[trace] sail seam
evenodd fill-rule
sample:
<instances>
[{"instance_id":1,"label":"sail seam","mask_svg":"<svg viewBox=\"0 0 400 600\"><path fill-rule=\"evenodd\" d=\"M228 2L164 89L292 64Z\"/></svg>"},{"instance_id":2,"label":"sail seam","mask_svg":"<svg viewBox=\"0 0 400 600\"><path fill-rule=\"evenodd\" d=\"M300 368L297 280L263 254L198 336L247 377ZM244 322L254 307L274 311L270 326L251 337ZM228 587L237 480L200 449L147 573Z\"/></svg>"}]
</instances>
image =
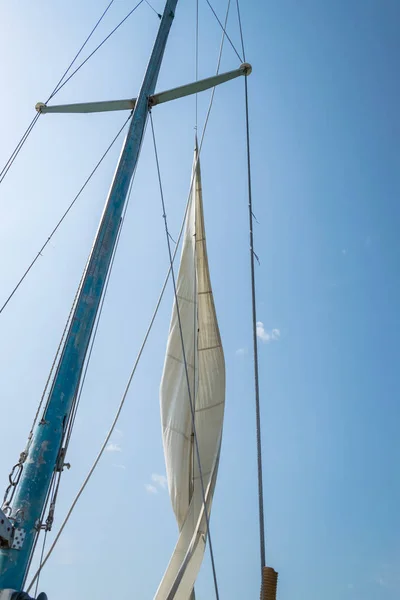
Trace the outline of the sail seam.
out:
<instances>
[{"instance_id":1,"label":"sail seam","mask_svg":"<svg viewBox=\"0 0 400 600\"><path fill-rule=\"evenodd\" d=\"M224 401L220 401L220 402L214 404L203 408L196 409L196 413L204 412L208 410L210 410L214 408L223 404L224 404Z\"/></svg>"},{"instance_id":2,"label":"sail seam","mask_svg":"<svg viewBox=\"0 0 400 600\"><path fill-rule=\"evenodd\" d=\"M222 347L222 344L218 344L218 345L211 346L203 348L198 348L198 351L205 351L210 350L217 349Z\"/></svg>"},{"instance_id":3,"label":"sail seam","mask_svg":"<svg viewBox=\"0 0 400 600\"><path fill-rule=\"evenodd\" d=\"M194 365L193 365L188 362L183 360L176 357L171 354L167 353L167 356L173 360L179 363L180 364L186 365L192 369L194 369Z\"/></svg>"},{"instance_id":4,"label":"sail seam","mask_svg":"<svg viewBox=\"0 0 400 600\"><path fill-rule=\"evenodd\" d=\"M177 298L181 300L191 304L195 304L195 301L191 300L193 299L182 297L184 296L177 295Z\"/></svg>"},{"instance_id":5,"label":"sail seam","mask_svg":"<svg viewBox=\"0 0 400 600\"><path fill-rule=\"evenodd\" d=\"M186 435L185 433L171 426L166 426L168 427L163 428L163 432L170 431L171 431L183 437L188 441L190 441L191 436Z\"/></svg>"}]
</instances>

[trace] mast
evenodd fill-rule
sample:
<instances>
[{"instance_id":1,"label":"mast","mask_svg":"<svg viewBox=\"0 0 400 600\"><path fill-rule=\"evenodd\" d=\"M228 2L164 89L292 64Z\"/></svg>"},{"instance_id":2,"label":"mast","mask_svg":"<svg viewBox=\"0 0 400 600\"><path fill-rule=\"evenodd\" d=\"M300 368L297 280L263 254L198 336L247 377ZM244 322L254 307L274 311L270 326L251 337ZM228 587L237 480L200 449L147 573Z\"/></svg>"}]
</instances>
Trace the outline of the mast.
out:
<instances>
[{"instance_id":1,"label":"mast","mask_svg":"<svg viewBox=\"0 0 400 600\"><path fill-rule=\"evenodd\" d=\"M59 464L61 447L66 426L79 385L85 359L116 242L129 187L139 156L149 108L149 97L153 95L178 0L167 0L151 55L135 106L132 118L109 193L79 293L77 302L44 413L36 428L15 496L10 520L21 533L23 541L21 548L0 548L0 589L21 590L24 585L54 471L64 466Z\"/></svg>"}]
</instances>

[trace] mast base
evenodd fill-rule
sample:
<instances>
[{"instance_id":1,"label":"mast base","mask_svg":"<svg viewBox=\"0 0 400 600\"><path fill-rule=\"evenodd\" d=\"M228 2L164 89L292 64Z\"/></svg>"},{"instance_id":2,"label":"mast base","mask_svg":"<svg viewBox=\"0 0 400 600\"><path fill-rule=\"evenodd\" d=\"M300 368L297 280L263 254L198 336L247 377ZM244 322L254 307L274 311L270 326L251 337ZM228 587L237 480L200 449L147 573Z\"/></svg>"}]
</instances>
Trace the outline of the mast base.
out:
<instances>
[{"instance_id":1,"label":"mast base","mask_svg":"<svg viewBox=\"0 0 400 600\"><path fill-rule=\"evenodd\" d=\"M36 600L29 596L26 592L20 591L21 592L11 589L0 589L0 600ZM47 600L47 595L43 592L38 595L37 600Z\"/></svg>"}]
</instances>

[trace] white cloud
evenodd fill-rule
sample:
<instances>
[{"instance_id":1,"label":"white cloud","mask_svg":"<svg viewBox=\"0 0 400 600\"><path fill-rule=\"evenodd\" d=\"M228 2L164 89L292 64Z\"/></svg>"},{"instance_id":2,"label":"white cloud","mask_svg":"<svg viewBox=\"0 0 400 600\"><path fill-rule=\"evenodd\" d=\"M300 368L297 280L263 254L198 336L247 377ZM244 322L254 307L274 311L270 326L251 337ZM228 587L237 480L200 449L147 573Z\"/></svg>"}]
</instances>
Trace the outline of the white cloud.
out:
<instances>
[{"instance_id":1,"label":"white cloud","mask_svg":"<svg viewBox=\"0 0 400 600\"><path fill-rule=\"evenodd\" d=\"M280 338L280 330L276 328L272 329L273 330L267 331L265 330L263 322L259 321L258 321L256 325L257 330L256 328L257 336L258 338L265 343L268 343L272 341L278 341Z\"/></svg>"},{"instance_id":2,"label":"white cloud","mask_svg":"<svg viewBox=\"0 0 400 600\"><path fill-rule=\"evenodd\" d=\"M111 442L107 445L106 450L108 452L122 452L122 449L118 444Z\"/></svg>"},{"instance_id":3,"label":"white cloud","mask_svg":"<svg viewBox=\"0 0 400 600\"><path fill-rule=\"evenodd\" d=\"M235 354L238 356L243 356L248 354L248 350L245 346L244 348L239 348L238 351L237 349Z\"/></svg>"},{"instance_id":4,"label":"white cloud","mask_svg":"<svg viewBox=\"0 0 400 600\"><path fill-rule=\"evenodd\" d=\"M126 466L122 464L117 464L113 463L112 467L118 468L122 470L126 470Z\"/></svg>"},{"instance_id":5,"label":"white cloud","mask_svg":"<svg viewBox=\"0 0 400 600\"><path fill-rule=\"evenodd\" d=\"M148 494L158 494L159 489L163 490L167 489L167 479L165 475L157 474L158 473L154 473L150 476L155 485L148 483L145 484L145 488Z\"/></svg>"},{"instance_id":6,"label":"white cloud","mask_svg":"<svg viewBox=\"0 0 400 600\"><path fill-rule=\"evenodd\" d=\"M163 489L166 489L167 485L167 480L166 476L154 473L152 475L152 481L156 483L158 485Z\"/></svg>"}]
</instances>

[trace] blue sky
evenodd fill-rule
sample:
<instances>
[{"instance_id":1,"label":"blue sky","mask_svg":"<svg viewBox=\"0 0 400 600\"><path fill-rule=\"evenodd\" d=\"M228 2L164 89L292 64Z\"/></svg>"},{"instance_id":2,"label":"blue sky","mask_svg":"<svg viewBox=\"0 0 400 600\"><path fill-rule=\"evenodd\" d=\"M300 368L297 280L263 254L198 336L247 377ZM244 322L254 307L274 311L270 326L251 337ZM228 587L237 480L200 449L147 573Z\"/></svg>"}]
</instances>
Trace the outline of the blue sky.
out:
<instances>
[{"instance_id":1,"label":"blue sky","mask_svg":"<svg viewBox=\"0 0 400 600\"><path fill-rule=\"evenodd\" d=\"M279 329L279 339L260 339L260 359L268 562L279 571L279 600L395 600L400 592L398 396L399 286L399 86L397 73L399 5L395 0L271 1L246 0L242 5L247 58L254 68L249 81L256 230L258 315L267 333ZM258 597L259 577L256 466L252 369L243 90L240 79L218 89L202 157L203 186L211 273L227 363L227 402L222 455L212 520L212 531L221 599ZM109 452L104 457L39 585L53 598L152 598L175 543L177 531L163 480L164 470L159 419L158 393L172 301L169 288ZM146 137L69 456L73 468L65 474L55 520L59 523L104 437L145 331L168 264L152 145ZM1 433L0 478L5 488L8 473L23 447L94 234L119 152L116 146L0 320ZM36 252L123 121L124 114L42 117L11 172L0 186L0 298L4 298ZM45 100L107 2L22 2L0 4L3 116L1 124L0 165L4 163L32 117L34 103ZM57 103L136 96L159 21L153 12L144 5L58 95ZM178 231L188 190L193 146L194 100L187 99L153 110L171 233ZM194 79L194 0L180 1L159 80L160 91ZM221 33L206 4L200 0L200 77L211 75L214 71ZM126 0L117 0L92 43L100 40L134 4ZM208 556L198 581L198 600L214 598ZM238 60L226 45L222 69L236 68ZM239 38L233 11L228 30L238 46ZM208 102L207 94L200 100L200 124ZM215 9L222 15L227 2L214 0Z\"/></svg>"}]
</instances>

